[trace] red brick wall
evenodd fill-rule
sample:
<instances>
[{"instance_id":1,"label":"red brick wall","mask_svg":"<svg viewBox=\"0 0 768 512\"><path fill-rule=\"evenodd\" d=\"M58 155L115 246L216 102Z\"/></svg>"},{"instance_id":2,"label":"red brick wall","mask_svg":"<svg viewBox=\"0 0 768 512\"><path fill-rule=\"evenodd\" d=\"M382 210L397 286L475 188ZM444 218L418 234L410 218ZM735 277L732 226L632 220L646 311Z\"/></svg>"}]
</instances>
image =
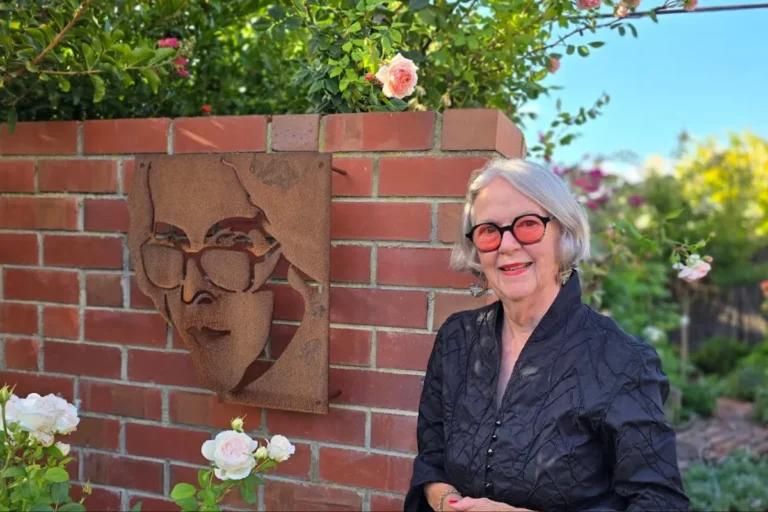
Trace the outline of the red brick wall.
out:
<instances>
[{"instance_id":1,"label":"red brick wall","mask_svg":"<svg viewBox=\"0 0 768 512\"><path fill-rule=\"evenodd\" d=\"M233 117L20 123L12 136L0 126L0 380L18 385L18 394L54 392L78 402L83 422L70 441L77 448L72 473L80 482L92 481L95 491L86 503L91 510L120 510L142 499L146 509L174 510L167 496L175 482L196 480L196 469L206 462L200 454L200 444L237 415L247 414L246 424L259 438L280 432L297 444L297 454L270 476L259 494L259 510L393 510L399 508L411 474L417 408L423 373L437 327L451 312L485 303L468 294L469 278L449 271L447 264L469 173L493 155L520 156L525 150L520 131L497 110L451 110L441 116L430 112L315 116ZM330 392L340 391L326 417L221 404L197 384L187 352L139 290L128 264L126 200L136 152L294 151L333 151L335 165L348 175L333 174ZM227 503L235 509L246 506L234 498Z\"/></svg>"}]
</instances>

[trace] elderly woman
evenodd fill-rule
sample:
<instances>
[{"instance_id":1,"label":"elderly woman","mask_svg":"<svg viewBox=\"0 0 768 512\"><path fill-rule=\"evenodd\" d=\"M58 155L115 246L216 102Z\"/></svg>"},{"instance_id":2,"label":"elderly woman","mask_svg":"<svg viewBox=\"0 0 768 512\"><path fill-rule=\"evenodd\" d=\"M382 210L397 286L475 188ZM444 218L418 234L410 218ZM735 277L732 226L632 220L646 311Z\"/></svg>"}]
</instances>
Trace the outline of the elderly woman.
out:
<instances>
[{"instance_id":1,"label":"elderly woman","mask_svg":"<svg viewBox=\"0 0 768 512\"><path fill-rule=\"evenodd\" d=\"M677 462L675 433L665 420L662 406L670 390L655 349L624 332L611 320L583 304L576 265L589 254L589 226L583 210L565 185L552 171L525 161L496 160L472 175L462 218L463 235L453 251L452 267L482 276L499 300L485 307L452 315L439 329L428 365L420 404L417 435L418 449L405 511L536 510L688 510Z\"/></svg>"}]
</instances>

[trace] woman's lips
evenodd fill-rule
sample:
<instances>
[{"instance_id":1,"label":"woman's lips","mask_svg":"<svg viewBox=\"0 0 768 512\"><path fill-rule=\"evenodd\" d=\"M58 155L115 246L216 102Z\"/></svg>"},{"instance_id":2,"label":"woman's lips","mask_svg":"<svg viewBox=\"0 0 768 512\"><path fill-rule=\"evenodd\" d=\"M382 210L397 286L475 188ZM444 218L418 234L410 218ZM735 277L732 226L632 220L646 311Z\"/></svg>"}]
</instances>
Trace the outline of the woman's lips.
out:
<instances>
[{"instance_id":1,"label":"woman's lips","mask_svg":"<svg viewBox=\"0 0 768 512\"><path fill-rule=\"evenodd\" d=\"M516 276L522 274L528 270L532 266L532 262L527 262L522 264L515 264L503 265L499 267L499 271L506 276Z\"/></svg>"},{"instance_id":2,"label":"woman's lips","mask_svg":"<svg viewBox=\"0 0 768 512\"><path fill-rule=\"evenodd\" d=\"M225 330L217 330L206 327L200 328L192 327L187 330L187 333L199 344L206 344L219 342L231 334L231 331Z\"/></svg>"}]
</instances>

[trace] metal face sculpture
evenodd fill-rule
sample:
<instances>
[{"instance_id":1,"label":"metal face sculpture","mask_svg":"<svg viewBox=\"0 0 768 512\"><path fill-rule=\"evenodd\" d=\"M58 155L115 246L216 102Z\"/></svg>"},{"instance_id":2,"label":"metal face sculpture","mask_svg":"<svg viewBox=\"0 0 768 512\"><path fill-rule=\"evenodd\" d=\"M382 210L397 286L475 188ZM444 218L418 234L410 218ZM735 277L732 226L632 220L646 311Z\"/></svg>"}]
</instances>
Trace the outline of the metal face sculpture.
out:
<instances>
[{"instance_id":1,"label":"metal face sculpture","mask_svg":"<svg viewBox=\"0 0 768 512\"><path fill-rule=\"evenodd\" d=\"M331 155L318 153L238 154L148 155L138 157L129 200L130 225L128 243L139 286L153 301L157 310L178 332L191 354L199 382L205 387L215 391L222 402L324 414L328 407L328 367ZM275 304L276 296L291 298L291 293L304 304L289 309L302 311L298 327L287 347L274 362L262 357L269 338L275 308L286 310L283 304ZM264 285L273 275L282 259L281 269L287 267L287 283ZM285 293L287 286L295 292Z\"/></svg>"}]
</instances>

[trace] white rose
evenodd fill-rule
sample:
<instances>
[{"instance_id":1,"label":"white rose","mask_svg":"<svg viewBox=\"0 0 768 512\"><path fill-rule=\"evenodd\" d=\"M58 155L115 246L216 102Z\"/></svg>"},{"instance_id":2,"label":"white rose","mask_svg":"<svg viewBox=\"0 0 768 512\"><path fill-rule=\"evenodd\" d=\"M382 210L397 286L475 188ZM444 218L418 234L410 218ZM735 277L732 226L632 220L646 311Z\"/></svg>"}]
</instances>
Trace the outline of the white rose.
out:
<instances>
[{"instance_id":1,"label":"white rose","mask_svg":"<svg viewBox=\"0 0 768 512\"><path fill-rule=\"evenodd\" d=\"M248 477L256 462L253 453L258 447L258 442L244 433L228 430L219 433L214 440L206 441L202 447L202 453L204 457L216 465L214 472L217 478L221 480L240 480Z\"/></svg>"},{"instance_id":2,"label":"white rose","mask_svg":"<svg viewBox=\"0 0 768 512\"><path fill-rule=\"evenodd\" d=\"M65 443L60 442L56 442L56 447L62 454L65 458L70 452L70 445Z\"/></svg>"},{"instance_id":3,"label":"white rose","mask_svg":"<svg viewBox=\"0 0 768 512\"><path fill-rule=\"evenodd\" d=\"M268 443L267 449L270 458L278 462L282 462L286 460L295 453L295 446L293 446L287 438L281 435L275 435Z\"/></svg>"},{"instance_id":4,"label":"white rose","mask_svg":"<svg viewBox=\"0 0 768 512\"><path fill-rule=\"evenodd\" d=\"M16 423L23 429L29 432L31 437L38 440L44 446L52 446L55 434L67 434L75 430L80 421L77 415L77 410L65 400L50 394L44 397L36 393L31 393L24 400L14 396L6 405L6 412L9 423Z\"/></svg>"}]
</instances>

